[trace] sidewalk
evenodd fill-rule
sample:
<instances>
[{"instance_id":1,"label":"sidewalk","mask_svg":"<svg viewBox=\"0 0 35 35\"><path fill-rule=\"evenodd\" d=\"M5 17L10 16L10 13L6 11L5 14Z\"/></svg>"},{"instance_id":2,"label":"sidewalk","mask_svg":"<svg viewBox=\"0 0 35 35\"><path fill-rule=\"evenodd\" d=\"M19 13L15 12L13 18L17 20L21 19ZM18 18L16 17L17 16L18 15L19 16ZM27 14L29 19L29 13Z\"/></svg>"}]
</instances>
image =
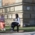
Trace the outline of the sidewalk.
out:
<instances>
[{"instance_id":1,"label":"sidewalk","mask_svg":"<svg viewBox=\"0 0 35 35\"><path fill-rule=\"evenodd\" d=\"M27 32L21 33L17 32L19 33L0 33L0 35L35 35L35 32Z\"/></svg>"},{"instance_id":2,"label":"sidewalk","mask_svg":"<svg viewBox=\"0 0 35 35\"><path fill-rule=\"evenodd\" d=\"M14 31L11 30L7 31L0 31L0 33L18 33L17 31ZM23 30L19 30L19 32L20 33L21 33L25 32Z\"/></svg>"}]
</instances>

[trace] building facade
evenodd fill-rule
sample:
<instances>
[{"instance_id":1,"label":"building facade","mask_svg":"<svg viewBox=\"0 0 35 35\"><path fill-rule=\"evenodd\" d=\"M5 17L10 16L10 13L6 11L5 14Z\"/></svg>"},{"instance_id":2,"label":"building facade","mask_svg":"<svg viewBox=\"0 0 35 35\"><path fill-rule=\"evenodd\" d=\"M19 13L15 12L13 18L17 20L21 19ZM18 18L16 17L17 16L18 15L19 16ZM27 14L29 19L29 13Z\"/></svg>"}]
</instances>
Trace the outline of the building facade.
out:
<instances>
[{"instance_id":1,"label":"building facade","mask_svg":"<svg viewBox=\"0 0 35 35\"><path fill-rule=\"evenodd\" d=\"M11 22L13 22L14 17L15 19L15 15L17 12L20 18L20 21L21 27L25 24L32 24L33 25L34 24L35 26L35 0L0 0L0 13L2 14L3 12L5 19L5 24L10 26Z\"/></svg>"},{"instance_id":2,"label":"building facade","mask_svg":"<svg viewBox=\"0 0 35 35\"><path fill-rule=\"evenodd\" d=\"M23 22L24 24L28 24L35 25L35 0L23 0Z\"/></svg>"},{"instance_id":3,"label":"building facade","mask_svg":"<svg viewBox=\"0 0 35 35\"><path fill-rule=\"evenodd\" d=\"M22 0L2 0L2 5L0 9L0 13L2 14L3 12L5 19L5 24L10 26L13 21L14 17L15 19L15 15L17 12L20 18L20 23L22 28L23 24L23 18L22 14L23 16L22 4Z\"/></svg>"}]
</instances>

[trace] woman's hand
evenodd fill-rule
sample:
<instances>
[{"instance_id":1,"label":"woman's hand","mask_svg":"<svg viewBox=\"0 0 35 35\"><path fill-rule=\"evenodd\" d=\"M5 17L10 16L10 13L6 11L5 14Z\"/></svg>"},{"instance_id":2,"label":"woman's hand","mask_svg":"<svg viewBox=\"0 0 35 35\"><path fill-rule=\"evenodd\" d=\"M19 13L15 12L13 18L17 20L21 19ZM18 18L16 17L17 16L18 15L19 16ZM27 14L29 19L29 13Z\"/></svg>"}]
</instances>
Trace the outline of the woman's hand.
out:
<instances>
[{"instance_id":1,"label":"woman's hand","mask_svg":"<svg viewBox=\"0 0 35 35\"><path fill-rule=\"evenodd\" d=\"M17 25L20 26L20 24Z\"/></svg>"}]
</instances>

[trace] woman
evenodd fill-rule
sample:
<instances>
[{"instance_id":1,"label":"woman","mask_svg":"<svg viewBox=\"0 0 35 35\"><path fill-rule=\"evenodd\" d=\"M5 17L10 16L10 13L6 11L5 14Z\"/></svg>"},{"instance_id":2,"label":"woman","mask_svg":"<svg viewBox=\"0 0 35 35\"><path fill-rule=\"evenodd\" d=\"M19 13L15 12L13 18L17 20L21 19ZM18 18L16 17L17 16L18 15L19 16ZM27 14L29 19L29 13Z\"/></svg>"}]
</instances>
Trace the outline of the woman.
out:
<instances>
[{"instance_id":1,"label":"woman","mask_svg":"<svg viewBox=\"0 0 35 35\"><path fill-rule=\"evenodd\" d=\"M16 18L14 20L16 21L12 22L11 26L13 29L14 31L14 27L17 26L17 33L19 30L20 23L20 19L18 15L19 14L16 14Z\"/></svg>"},{"instance_id":2,"label":"woman","mask_svg":"<svg viewBox=\"0 0 35 35\"><path fill-rule=\"evenodd\" d=\"M1 28L1 13L0 15L0 30Z\"/></svg>"},{"instance_id":3,"label":"woman","mask_svg":"<svg viewBox=\"0 0 35 35\"><path fill-rule=\"evenodd\" d=\"M4 15L2 13L0 21L1 23L1 29L2 31L5 30L5 22Z\"/></svg>"}]
</instances>

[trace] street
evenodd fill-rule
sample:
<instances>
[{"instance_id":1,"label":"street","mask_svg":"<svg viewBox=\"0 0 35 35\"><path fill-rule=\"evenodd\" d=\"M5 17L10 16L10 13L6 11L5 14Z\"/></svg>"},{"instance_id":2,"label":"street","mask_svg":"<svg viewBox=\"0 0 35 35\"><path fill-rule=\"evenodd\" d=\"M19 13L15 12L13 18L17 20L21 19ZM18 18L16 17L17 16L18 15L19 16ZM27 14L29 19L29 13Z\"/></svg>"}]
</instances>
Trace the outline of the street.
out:
<instances>
[{"instance_id":1,"label":"street","mask_svg":"<svg viewBox=\"0 0 35 35\"><path fill-rule=\"evenodd\" d=\"M25 32L23 33L0 33L0 35L35 35L35 32Z\"/></svg>"}]
</instances>

